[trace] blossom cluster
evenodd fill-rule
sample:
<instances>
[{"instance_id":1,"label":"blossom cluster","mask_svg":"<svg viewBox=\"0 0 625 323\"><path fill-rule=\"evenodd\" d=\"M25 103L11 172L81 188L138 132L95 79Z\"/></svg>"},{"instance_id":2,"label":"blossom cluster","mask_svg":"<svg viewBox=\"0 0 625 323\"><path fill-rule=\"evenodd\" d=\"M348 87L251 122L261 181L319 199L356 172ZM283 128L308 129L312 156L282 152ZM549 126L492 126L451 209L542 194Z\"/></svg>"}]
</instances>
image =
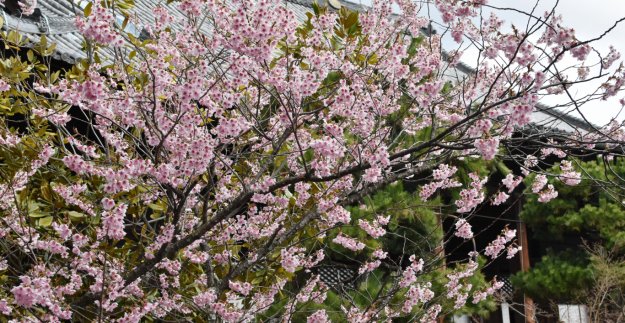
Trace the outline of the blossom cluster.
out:
<instances>
[{"instance_id":1,"label":"blossom cluster","mask_svg":"<svg viewBox=\"0 0 625 323\"><path fill-rule=\"evenodd\" d=\"M592 48L578 41L573 30L551 15L545 18L551 25L536 42L523 32L505 33L497 16L485 17L483 27L473 24L486 1L434 0L454 41L471 40L485 45L480 68L466 77L450 78L450 70L461 61L461 51L444 54L441 34L420 35L430 23L415 0L375 1L371 10L358 13L321 7L301 16L292 10L305 5L282 0L232 1L185 0L154 6L151 12L129 10L146 24L139 40L116 23L120 9L115 3L94 2L75 22L77 32L85 38L85 60L60 75L40 62L12 75L0 75L0 116L7 120L0 127L0 152L3 162L0 196L0 273L5 285L0 291L0 313L15 320L55 322L73 320L88 312L93 320L117 322L163 321L197 315L227 322L247 322L272 309L286 321L301 308L312 305L307 322L326 322L336 314L351 322L381 321L404 315L420 315L419 320L430 323L449 307L437 297L450 299L454 310L463 307L472 294L474 303L494 294L501 284L478 290L467 281L478 272L477 254L470 253L468 262L447 271L444 293L437 295L428 255L411 255L403 265L383 241L394 239L397 209L351 214L351 207L392 183L414 179L424 208L433 208L436 193L459 213L471 213L485 203L488 177L481 166L519 160L522 176L506 175L490 202L503 205L524 179L537 174L529 190L543 203L558 197L551 179L573 186L581 182L581 173L566 159L570 150L554 140L539 144L540 159L509 152L519 142L517 134L528 125L539 99L563 89L558 72L543 61L545 55L571 54L585 78L593 77L584 68ZM317 272L339 252L350 258L355 255L361 262L353 270L366 277L398 267L392 291L406 296L399 302L346 306L334 314L322 309L328 288ZM481 252L493 259L505 253L509 259L521 249L514 242L515 231L507 229ZM616 95L625 85L625 75L612 67L621 56L612 48L600 64L613 73L601 95ZM464 214L455 222L454 235L465 240L474 238L469 214ZM545 158L553 155L559 159L561 174L542 174ZM617 122L606 129L616 141L625 141L625 133ZM20 0L19 6L25 16L34 13L37 0ZM589 146L606 138L589 136L581 139ZM9 127L21 114L26 118L22 128ZM7 59L5 65L17 66L23 55ZM273 305L282 297L287 297L280 309Z\"/></svg>"}]
</instances>

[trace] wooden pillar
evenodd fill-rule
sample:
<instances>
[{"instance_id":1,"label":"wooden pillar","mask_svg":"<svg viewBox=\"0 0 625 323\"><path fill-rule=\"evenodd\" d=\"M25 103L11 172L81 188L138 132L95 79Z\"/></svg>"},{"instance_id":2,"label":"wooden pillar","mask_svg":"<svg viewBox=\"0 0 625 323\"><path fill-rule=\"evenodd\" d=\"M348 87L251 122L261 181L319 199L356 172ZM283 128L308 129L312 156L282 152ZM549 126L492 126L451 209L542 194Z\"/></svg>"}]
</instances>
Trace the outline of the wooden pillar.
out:
<instances>
[{"instance_id":1,"label":"wooden pillar","mask_svg":"<svg viewBox=\"0 0 625 323\"><path fill-rule=\"evenodd\" d=\"M437 225L439 229L440 229L442 233L442 237L440 243L435 248L435 255L440 255L442 259L442 268L446 268L446 263L445 244L444 246L445 240L445 231L443 226L442 215L442 208L439 208L439 212L437 216ZM444 315L440 315L437 319L437 323L444 323L445 321L445 317Z\"/></svg>"},{"instance_id":2,"label":"wooden pillar","mask_svg":"<svg viewBox=\"0 0 625 323\"><path fill-rule=\"evenodd\" d=\"M521 222L519 224L518 237L519 243L522 249L520 258L521 268L522 271L528 271L530 268L530 263L528 246L527 235L527 231L525 223ZM526 295L524 295L524 306L525 322L530 323L535 323L535 310L534 303L532 299Z\"/></svg>"}]
</instances>

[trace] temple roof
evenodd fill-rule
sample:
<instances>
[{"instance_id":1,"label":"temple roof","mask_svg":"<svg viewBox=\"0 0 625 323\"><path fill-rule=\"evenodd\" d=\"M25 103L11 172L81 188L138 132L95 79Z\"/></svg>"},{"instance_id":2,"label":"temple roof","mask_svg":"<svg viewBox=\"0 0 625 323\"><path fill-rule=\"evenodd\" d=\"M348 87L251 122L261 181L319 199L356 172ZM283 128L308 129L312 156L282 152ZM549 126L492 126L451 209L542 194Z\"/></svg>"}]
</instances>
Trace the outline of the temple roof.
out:
<instances>
[{"instance_id":1,"label":"temple roof","mask_svg":"<svg viewBox=\"0 0 625 323\"><path fill-rule=\"evenodd\" d=\"M22 16L17 8L17 0L5 0L2 12L4 21L1 29L8 30L17 30L28 39L30 45L39 43L41 36L45 35L49 43L56 43L56 49L52 56L57 60L72 64L86 57L83 47L84 37L78 32L74 22L77 16L82 16L85 7L91 0L42 0L38 1L36 13L30 16ZM532 116L532 123L536 126L549 128L567 132L591 131L594 126L585 121L572 116L558 109L543 105L538 105ZM134 0L134 6L130 11L133 18L126 24L125 31L130 32L139 38L143 30L142 26L151 24L154 20L152 10L156 4L168 7L171 14L179 19L185 16L175 4L167 5L165 0ZM307 18L306 13L312 12L312 3L317 2L324 2L331 8L337 9L340 5L359 12L368 8L345 0L283 0L282 3L294 13L298 20L304 22ZM444 73L446 78L460 79L467 75L474 73L473 67L460 63ZM112 55L111 51L98 52L105 60ZM125 18L120 14L116 16L116 23L121 26ZM210 26L206 24L200 30L210 33Z\"/></svg>"},{"instance_id":2,"label":"temple roof","mask_svg":"<svg viewBox=\"0 0 625 323\"><path fill-rule=\"evenodd\" d=\"M1 29L8 30L17 30L29 40L32 45L39 42L41 35L45 35L49 42L56 43L56 49L53 58L72 64L79 59L86 57L83 48L83 37L78 32L74 22L77 16L83 16L83 10L89 2L88 0L52 0L38 1L37 8L37 13L31 16L21 16L18 10L10 10L10 3L17 0L7 0L2 11L4 22ZM135 0L134 6L130 11L133 19L125 26L127 31L139 36L142 30L141 26L153 23L154 19L152 10L156 4L162 5L170 9L170 13L174 16L180 18L185 16L175 4L167 5L166 1L144 0ZM303 21L307 19L306 12L312 12L312 0L284 0L283 2L296 16L298 20ZM340 5L345 6L353 10L363 10L362 6L339 0L331 0L329 3L330 7ZM116 18L116 23L121 26L124 18L120 13ZM204 28L207 32L209 27L207 24Z\"/></svg>"}]
</instances>

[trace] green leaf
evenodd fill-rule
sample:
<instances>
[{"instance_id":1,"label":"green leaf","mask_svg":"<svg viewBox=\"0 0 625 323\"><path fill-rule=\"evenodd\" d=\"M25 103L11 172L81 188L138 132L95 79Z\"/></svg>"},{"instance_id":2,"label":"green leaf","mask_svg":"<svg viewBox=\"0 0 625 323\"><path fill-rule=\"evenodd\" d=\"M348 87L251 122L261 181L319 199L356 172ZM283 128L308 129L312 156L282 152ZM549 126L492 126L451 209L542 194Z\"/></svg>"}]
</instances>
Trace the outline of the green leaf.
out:
<instances>
[{"instance_id":1,"label":"green leaf","mask_svg":"<svg viewBox=\"0 0 625 323\"><path fill-rule=\"evenodd\" d=\"M367 64L373 65L377 64L378 60L378 58L377 54L374 53L370 55L367 62L369 63Z\"/></svg>"},{"instance_id":2,"label":"green leaf","mask_svg":"<svg viewBox=\"0 0 625 323\"><path fill-rule=\"evenodd\" d=\"M41 218L47 216L47 214L40 211L32 211L34 212L29 212L29 217L34 218Z\"/></svg>"},{"instance_id":3,"label":"green leaf","mask_svg":"<svg viewBox=\"0 0 625 323\"><path fill-rule=\"evenodd\" d=\"M22 41L23 39L22 35L18 32L14 30L12 30L8 33L7 38L8 42L16 45L21 46ZM44 38L44 36L41 37Z\"/></svg>"},{"instance_id":4,"label":"green leaf","mask_svg":"<svg viewBox=\"0 0 625 323\"><path fill-rule=\"evenodd\" d=\"M85 16L89 16L91 14L93 2L89 2L85 7L83 11Z\"/></svg>"},{"instance_id":5,"label":"green leaf","mask_svg":"<svg viewBox=\"0 0 625 323\"><path fill-rule=\"evenodd\" d=\"M87 215L85 214L80 212L74 211L68 211L67 214L70 218L74 219L78 219L83 218Z\"/></svg>"},{"instance_id":6,"label":"green leaf","mask_svg":"<svg viewBox=\"0 0 625 323\"><path fill-rule=\"evenodd\" d=\"M42 34L40 38L40 43L41 47L45 49L46 47L47 49L47 36L46 38L45 34Z\"/></svg>"},{"instance_id":7,"label":"green leaf","mask_svg":"<svg viewBox=\"0 0 625 323\"><path fill-rule=\"evenodd\" d=\"M445 95L449 94L453 88L453 86L452 82L449 81L445 83L441 91L442 94Z\"/></svg>"},{"instance_id":8,"label":"green leaf","mask_svg":"<svg viewBox=\"0 0 625 323\"><path fill-rule=\"evenodd\" d=\"M315 1L313 1L312 6L313 11L317 17L320 13L320 9L318 3Z\"/></svg>"},{"instance_id":9,"label":"green leaf","mask_svg":"<svg viewBox=\"0 0 625 323\"><path fill-rule=\"evenodd\" d=\"M149 202L148 207L156 211L161 211L161 212L166 210L166 206L165 206L161 204L150 203Z\"/></svg>"},{"instance_id":10,"label":"green leaf","mask_svg":"<svg viewBox=\"0 0 625 323\"><path fill-rule=\"evenodd\" d=\"M342 73L338 71L333 71L328 73L327 77L323 80L323 84L325 85L329 85L335 83L339 81L342 75Z\"/></svg>"},{"instance_id":11,"label":"green leaf","mask_svg":"<svg viewBox=\"0 0 625 323\"><path fill-rule=\"evenodd\" d=\"M419 36L411 39L411 42L407 51L407 52L411 58L413 56L416 54L418 46L423 42L424 38L423 36Z\"/></svg>"},{"instance_id":12,"label":"green leaf","mask_svg":"<svg viewBox=\"0 0 625 323\"><path fill-rule=\"evenodd\" d=\"M351 12L345 21L345 27L349 29L355 26L357 26L358 20L358 13L356 12Z\"/></svg>"},{"instance_id":13,"label":"green leaf","mask_svg":"<svg viewBox=\"0 0 625 323\"><path fill-rule=\"evenodd\" d=\"M60 73L60 70L59 70L55 72L50 75L50 81L53 83L57 81L59 77Z\"/></svg>"},{"instance_id":14,"label":"green leaf","mask_svg":"<svg viewBox=\"0 0 625 323\"><path fill-rule=\"evenodd\" d=\"M127 16L126 15L122 23L121 28L123 30L125 29L129 21L129 17Z\"/></svg>"},{"instance_id":15,"label":"green leaf","mask_svg":"<svg viewBox=\"0 0 625 323\"><path fill-rule=\"evenodd\" d=\"M46 227L50 226L52 224L53 218L52 216L48 216L41 218L38 222L39 226Z\"/></svg>"}]
</instances>

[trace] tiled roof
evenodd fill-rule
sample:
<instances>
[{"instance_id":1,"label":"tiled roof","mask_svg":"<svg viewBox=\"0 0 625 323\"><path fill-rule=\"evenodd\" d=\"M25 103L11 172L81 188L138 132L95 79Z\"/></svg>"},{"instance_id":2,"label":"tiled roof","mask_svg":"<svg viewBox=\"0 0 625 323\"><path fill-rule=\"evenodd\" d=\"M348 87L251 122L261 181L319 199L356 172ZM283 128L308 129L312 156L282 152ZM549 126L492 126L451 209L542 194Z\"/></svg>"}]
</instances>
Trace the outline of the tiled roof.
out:
<instances>
[{"instance_id":1,"label":"tiled roof","mask_svg":"<svg viewBox=\"0 0 625 323\"><path fill-rule=\"evenodd\" d=\"M31 19L27 17L15 17L2 10L4 20L3 29L14 29L19 31L30 40L31 45L39 42L41 35L45 34L49 42L56 43L56 49L53 58L72 64L78 60L86 57L82 49L83 37L78 33L74 24L75 16L83 14L83 6L91 0L41 0L37 4L42 16L38 19ZM532 116L532 123L534 124L569 132L592 130L593 126L584 121L555 109L539 105ZM126 30L131 27L138 37L141 31L141 25L147 25L153 22L152 8L157 5L163 5L168 7L172 15L178 18L185 17L175 4L168 6L164 0L135 0L135 5L130 11L137 20L127 25ZM283 4L293 12L299 21L304 22L307 18L306 13L312 11L312 2L325 2L329 0L283 0ZM474 72L473 68L461 63L447 71L444 76L459 79ZM366 10L366 7L343 0L333 0L350 9L359 11ZM111 53L106 51L98 53L105 59L110 58ZM201 31L209 33L209 25L205 24ZM120 25L122 20L120 15L119 20Z\"/></svg>"},{"instance_id":2,"label":"tiled roof","mask_svg":"<svg viewBox=\"0 0 625 323\"><path fill-rule=\"evenodd\" d=\"M356 270L346 267L338 266L326 265L318 267L316 271L320 278L320 279L326 286L340 290L343 289L354 289L356 285L355 286L355 282L358 277Z\"/></svg>"},{"instance_id":3,"label":"tiled roof","mask_svg":"<svg viewBox=\"0 0 625 323\"><path fill-rule=\"evenodd\" d=\"M38 43L44 33L49 41L55 43L57 47L53 57L71 64L77 60L85 57L82 47L83 37L78 33L74 23L75 17L83 15L83 8L89 2L86 0L40 0L37 7L41 13L41 17L36 19L14 16L3 10L4 23L1 29L10 30L16 30L29 39L31 43ZM154 20L152 9L157 5L167 6L174 17L181 18L185 16L175 4L167 5L165 1L159 0L135 0L135 4L131 11L132 18L136 18L135 25L131 24L126 28L134 28L137 32L137 37L141 30L141 25L151 24ZM300 22L307 19L306 13L312 11L313 0L283 0L284 5L292 11ZM357 5L342 1L340 4L355 10L362 10L363 8ZM206 24L203 31L208 32L210 27ZM123 21L120 16L119 22Z\"/></svg>"},{"instance_id":4,"label":"tiled roof","mask_svg":"<svg viewBox=\"0 0 625 323\"><path fill-rule=\"evenodd\" d=\"M39 1L38 8L42 14L41 18L36 20L24 17L17 17L9 14L5 11L2 11L4 20L3 29L8 30L18 30L23 35L32 43L38 43L42 34L51 42L56 43L57 48L53 56L54 58L65 61L72 64L77 58L84 57L81 49L83 38L77 33L74 24L75 15L70 0L62 1L54 1Z\"/></svg>"}]
</instances>

